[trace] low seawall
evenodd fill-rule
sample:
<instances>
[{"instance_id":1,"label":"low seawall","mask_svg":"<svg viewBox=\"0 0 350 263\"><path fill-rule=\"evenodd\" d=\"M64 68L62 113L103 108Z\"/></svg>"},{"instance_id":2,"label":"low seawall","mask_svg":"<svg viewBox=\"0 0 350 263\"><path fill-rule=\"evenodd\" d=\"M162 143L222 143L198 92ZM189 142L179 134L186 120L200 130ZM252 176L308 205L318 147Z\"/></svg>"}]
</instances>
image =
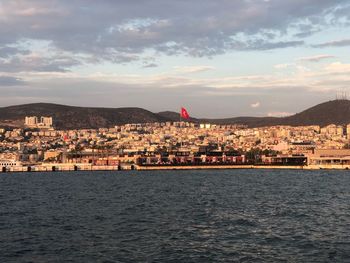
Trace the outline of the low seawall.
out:
<instances>
[{"instance_id":1,"label":"low seawall","mask_svg":"<svg viewBox=\"0 0 350 263\"><path fill-rule=\"evenodd\" d=\"M200 170L221 169L304 169L304 167L302 166L276 166L268 165L270 166L258 165L198 165L192 166L184 165L186 166L177 165L175 166L136 166L137 171L138 170L190 170Z\"/></svg>"},{"instance_id":2,"label":"low seawall","mask_svg":"<svg viewBox=\"0 0 350 263\"><path fill-rule=\"evenodd\" d=\"M204 170L227 169L276 169L313 170L318 170L322 169L329 170L350 170L350 165L317 165L301 166L279 165L191 165L156 165L144 166L128 164L124 165L114 166L96 166L89 164L41 164L43 165L22 166L0 167L0 173L15 172L58 172L81 171L111 171L134 170L146 171L165 170Z\"/></svg>"},{"instance_id":3,"label":"low seawall","mask_svg":"<svg viewBox=\"0 0 350 263\"><path fill-rule=\"evenodd\" d=\"M177 165L175 166L136 166L136 170L185 170L218 169L277 169L308 170L322 170L320 169L329 170L350 170L350 165L307 165L303 166L299 165L291 166L293 165L206 165L186 166Z\"/></svg>"},{"instance_id":4,"label":"low seawall","mask_svg":"<svg viewBox=\"0 0 350 263\"><path fill-rule=\"evenodd\" d=\"M52 163L45 164L26 166L14 166L0 167L0 172L4 173L9 172L58 172L81 171L114 171L127 170L131 170L135 169L135 166L127 164L128 165L110 166L99 166L88 164L66 164Z\"/></svg>"}]
</instances>

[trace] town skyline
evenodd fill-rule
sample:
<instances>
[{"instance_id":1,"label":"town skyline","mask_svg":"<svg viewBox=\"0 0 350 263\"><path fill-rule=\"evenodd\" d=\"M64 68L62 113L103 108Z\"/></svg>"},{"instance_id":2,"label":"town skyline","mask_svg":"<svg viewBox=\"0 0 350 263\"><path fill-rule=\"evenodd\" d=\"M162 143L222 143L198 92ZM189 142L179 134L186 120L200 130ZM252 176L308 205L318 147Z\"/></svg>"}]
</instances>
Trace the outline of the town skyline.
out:
<instances>
[{"instance_id":1,"label":"town skyline","mask_svg":"<svg viewBox=\"0 0 350 263\"><path fill-rule=\"evenodd\" d=\"M55 129L52 125L53 117L33 117L26 116L24 120L25 127L18 129L0 129L0 165L2 173L11 172L101 170L186 169L209 168L232 169L269 167L270 168L317 169L325 168L329 169L350 169L349 153L350 125L338 125L332 124L322 127L317 125L297 126L279 125L275 126L250 128L244 125L224 125L191 123L184 121L117 125L112 128L84 129Z\"/></svg>"},{"instance_id":2,"label":"town skyline","mask_svg":"<svg viewBox=\"0 0 350 263\"><path fill-rule=\"evenodd\" d=\"M155 112L167 110L175 111L182 106L187 107L192 115L213 118L227 117L227 112L236 116L282 116L294 114L309 106L334 99L336 94L349 91L350 56L348 50L350 42L349 2L344 0L331 1L323 0L278 1L274 0L210 1L164 1L156 0L149 3L124 1L45 1L31 0L5 1L0 4L0 71L0 87L2 91L0 106L16 105L37 102L45 102L79 106L130 107L136 106Z\"/></svg>"}]
</instances>

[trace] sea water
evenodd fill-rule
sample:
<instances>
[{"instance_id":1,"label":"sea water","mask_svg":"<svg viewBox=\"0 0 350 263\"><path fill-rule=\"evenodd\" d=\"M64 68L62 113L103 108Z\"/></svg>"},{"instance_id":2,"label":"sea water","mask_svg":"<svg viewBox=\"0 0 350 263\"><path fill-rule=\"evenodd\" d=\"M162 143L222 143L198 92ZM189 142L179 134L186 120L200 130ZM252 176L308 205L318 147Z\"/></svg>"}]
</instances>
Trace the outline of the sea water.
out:
<instances>
[{"instance_id":1,"label":"sea water","mask_svg":"<svg viewBox=\"0 0 350 263\"><path fill-rule=\"evenodd\" d=\"M0 262L350 262L350 171L246 170L193 170L189 171L154 171L148 172L134 171L106 172L32 173L0 174Z\"/></svg>"}]
</instances>

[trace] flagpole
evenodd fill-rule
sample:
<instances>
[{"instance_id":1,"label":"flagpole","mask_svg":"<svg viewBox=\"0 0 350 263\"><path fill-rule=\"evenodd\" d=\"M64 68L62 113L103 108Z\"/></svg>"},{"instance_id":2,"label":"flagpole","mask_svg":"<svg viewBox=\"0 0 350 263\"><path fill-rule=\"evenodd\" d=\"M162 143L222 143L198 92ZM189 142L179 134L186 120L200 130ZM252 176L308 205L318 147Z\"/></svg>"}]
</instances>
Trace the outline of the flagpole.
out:
<instances>
[{"instance_id":1,"label":"flagpole","mask_svg":"<svg viewBox=\"0 0 350 263\"><path fill-rule=\"evenodd\" d=\"M179 126L181 122L181 111L179 114L179 123L180 121Z\"/></svg>"},{"instance_id":2,"label":"flagpole","mask_svg":"<svg viewBox=\"0 0 350 263\"><path fill-rule=\"evenodd\" d=\"M181 118L182 114L182 108L181 108L179 116L179 128L181 128L181 122L182 116ZM181 138L180 149L182 148L182 140Z\"/></svg>"}]
</instances>

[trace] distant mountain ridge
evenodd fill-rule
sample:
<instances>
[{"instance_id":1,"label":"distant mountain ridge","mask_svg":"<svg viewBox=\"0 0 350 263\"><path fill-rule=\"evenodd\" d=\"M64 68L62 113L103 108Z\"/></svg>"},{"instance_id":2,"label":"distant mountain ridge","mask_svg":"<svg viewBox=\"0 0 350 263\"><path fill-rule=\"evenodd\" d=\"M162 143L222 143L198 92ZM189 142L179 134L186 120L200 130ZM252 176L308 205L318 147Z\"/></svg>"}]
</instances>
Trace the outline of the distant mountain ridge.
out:
<instances>
[{"instance_id":1,"label":"distant mountain ridge","mask_svg":"<svg viewBox=\"0 0 350 263\"><path fill-rule=\"evenodd\" d=\"M158 113L154 113L144 109L135 107L121 108L110 108L80 107L46 103L34 103L0 108L0 126L6 126L19 127L23 126L24 116L53 116L55 127L58 129L75 129L92 128L111 127L128 123L144 123L174 121L179 121L179 113L168 111ZM317 125L324 126L331 124L344 125L350 123L350 100L335 100L319 104L306 110L291 116L285 117L239 117L220 119L190 118L194 122L220 124L242 124L251 127L258 127L280 125L300 126L311 125Z\"/></svg>"}]
</instances>

